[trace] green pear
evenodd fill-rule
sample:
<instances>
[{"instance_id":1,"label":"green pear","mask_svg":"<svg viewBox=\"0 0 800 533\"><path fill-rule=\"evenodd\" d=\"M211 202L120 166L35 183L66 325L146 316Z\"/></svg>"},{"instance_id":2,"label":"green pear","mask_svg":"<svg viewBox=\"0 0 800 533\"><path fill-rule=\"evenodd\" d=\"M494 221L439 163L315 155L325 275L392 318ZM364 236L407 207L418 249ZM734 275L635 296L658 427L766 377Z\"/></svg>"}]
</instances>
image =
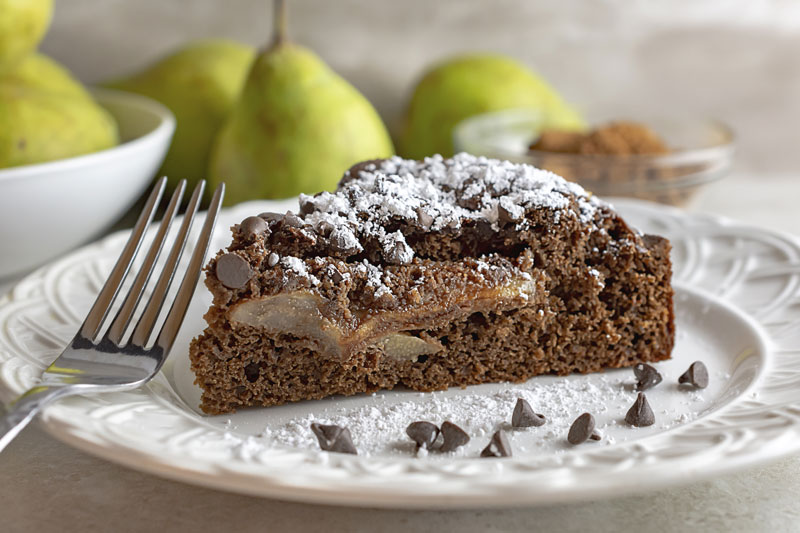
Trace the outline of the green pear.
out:
<instances>
[{"instance_id":1,"label":"green pear","mask_svg":"<svg viewBox=\"0 0 800 533\"><path fill-rule=\"evenodd\" d=\"M332 70L310 50L285 41L280 21L285 21L284 17L276 16L279 25L275 42L257 57L250 71L240 98L229 119L220 132L212 151L208 178L214 183L226 182L226 204L232 204L255 198L281 198L333 189L346 169L361 160L390 157L394 151L388 132L374 108L357 90Z\"/></svg>"},{"instance_id":2,"label":"green pear","mask_svg":"<svg viewBox=\"0 0 800 533\"><path fill-rule=\"evenodd\" d=\"M490 54L472 54L454 58L439 65L426 73L416 87L405 114L399 145L400 154L409 158L419 159L437 153L447 156L453 155L452 131L460 121L477 114L514 108L524 108L537 110L543 114L543 126L567 130L583 129L585 125L578 113L573 109L540 77L521 63L505 56Z\"/></svg>"},{"instance_id":3,"label":"green pear","mask_svg":"<svg viewBox=\"0 0 800 533\"><path fill-rule=\"evenodd\" d=\"M0 0L0 73L12 70L24 58L36 48L48 27L52 16L53 0Z\"/></svg>"},{"instance_id":4,"label":"green pear","mask_svg":"<svg viewBox=\"0 0 800 533\"><path fill-rule=\"evenodd\" d=\"M34 52L23 60L16 68L0 76L2 83L8 86L13 84L18 87L24 87L29 90L39 90L73 96L92 100L92 96L80 82L64 67L44 54Z\"/></svg>"},{"instance_id":5,"label":"green pear","mask_svg":"<svg viewBox=\"0 0 800 533\"><path fill-rule=\"evenodd\" d=\"M0 168L45 162L81 155L112 147L118 143L117 126L112 116L94 101L89 92L62 67L48 58L39 54L29 55L15 70L0 76Z\"/></svg>"},{"instance_id":6,"label":"green pear","mask_svg":"<svg viewBox=\"0 0 800 533\"><path fill-rule=\"evenodd\" d=\"M193 43L166 57L142 72L125 79L107 83L107 86L148 96L160 102L170 109L176 117L176 129L171 145L160 172L168 176L173 185L183 177L193 183L205 178L208 165L208 156L214 137L226 119L240 92L249 68L255 55L253 48L229 40L215 39Z\"/></svg>"}]
</instances>

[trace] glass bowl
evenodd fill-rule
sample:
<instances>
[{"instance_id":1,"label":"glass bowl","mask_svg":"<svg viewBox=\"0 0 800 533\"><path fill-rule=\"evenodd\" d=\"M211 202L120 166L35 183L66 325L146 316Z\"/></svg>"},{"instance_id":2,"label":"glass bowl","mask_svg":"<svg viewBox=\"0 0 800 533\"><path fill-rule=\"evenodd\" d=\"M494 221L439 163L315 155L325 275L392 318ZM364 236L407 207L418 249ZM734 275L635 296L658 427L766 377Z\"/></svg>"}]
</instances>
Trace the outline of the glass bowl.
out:
<instances>
[{"instance_id":1,"label":"glass bowl","mask_svg":"<svg viewBox=\"0 0 800 533\"><path fill-rule=\"evenodd\" d=\"M529 149L542 127L541 115L531 110L509 110L474 116L460 123L454 130L454 144L457 152L463 151L478 155L524 163L549 170L569 180L580 183L583 187L597 195L632 197L683 207L703 185L720 179L729 173L732 161L734 136L730 128L718 121L685 117L636 119L657 133L673 151L664 155L592 155L556 153Z\"/></svg>"}]
</instances>

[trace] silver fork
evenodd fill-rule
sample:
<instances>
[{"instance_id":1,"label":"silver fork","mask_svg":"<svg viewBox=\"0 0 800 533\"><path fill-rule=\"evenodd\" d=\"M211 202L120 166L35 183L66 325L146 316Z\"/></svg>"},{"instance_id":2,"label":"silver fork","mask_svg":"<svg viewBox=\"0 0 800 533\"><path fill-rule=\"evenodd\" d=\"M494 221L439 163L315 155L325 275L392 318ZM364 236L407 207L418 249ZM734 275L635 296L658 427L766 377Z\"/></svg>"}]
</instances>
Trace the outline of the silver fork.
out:
<instances>
[{"instance_id":1,"label":"silver fork","mask_svg":"<svg viewBox=\"0 0 800 533\"><path fill-rule=\"evenodd\" d=\"M0 420L0 451L4 448L39 411L48 404L65 396L134 389L151 380L163 365L172 347L198 281L224 192L224 183L215 191L201 232L181 283L155 341L148 344L163 306L168 303L168 291L173 280L204 190L205 182L200 182L194 190L175 240L151 295L129 337L125 335L137 310L181 202L186 185L185 180L181 182L173 194L151 245L139 271L109 327L101 335L101 331L132 265L163 194L167 179L161 178L153 189L124 249L82 325L70 344L43 374L41 384L30 389L13 402L6 416Z\"/></svg>"}]
</instances>

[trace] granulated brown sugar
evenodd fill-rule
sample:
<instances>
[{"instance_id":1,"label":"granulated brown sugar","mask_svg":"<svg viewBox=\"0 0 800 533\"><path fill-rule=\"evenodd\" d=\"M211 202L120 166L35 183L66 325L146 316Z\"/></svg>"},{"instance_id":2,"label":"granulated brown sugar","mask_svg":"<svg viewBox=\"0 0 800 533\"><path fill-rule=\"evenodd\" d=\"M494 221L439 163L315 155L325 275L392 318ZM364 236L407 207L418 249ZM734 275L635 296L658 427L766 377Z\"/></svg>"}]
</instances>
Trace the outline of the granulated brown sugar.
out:
<instances>
[{"instance_id":1,"label":"granulated brown sugar","mask_svg":"<svg viewBox=\"0 0 800 533\"><path fill-rule=\"evenodd\" d=\"M618 121L599 126L586 133L555 130L544 130L538 139L529 147L534 150L562 153L606 155L652 155L665 154L670 151L664 142L655 132L645 125L639 123L627 121Z\"/></svg>"}]
</instances>

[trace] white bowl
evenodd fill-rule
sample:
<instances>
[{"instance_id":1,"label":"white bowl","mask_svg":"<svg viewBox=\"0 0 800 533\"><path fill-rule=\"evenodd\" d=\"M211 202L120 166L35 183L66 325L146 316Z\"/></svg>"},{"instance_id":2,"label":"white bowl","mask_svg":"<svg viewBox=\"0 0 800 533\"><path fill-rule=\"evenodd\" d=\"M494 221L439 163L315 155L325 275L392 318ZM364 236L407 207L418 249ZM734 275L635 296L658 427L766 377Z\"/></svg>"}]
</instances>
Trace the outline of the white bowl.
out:
<instances>
[{"instance_id":1,"label":"white bowl","mask_svg":"<svg viewBox=\"0 0 800 533\"><path fill-rule=\"evenodd\" d=\"M166 107L146 97L123 92L103 89L94 92L97 101L113 115L119 126L120 142L118 146L91 154L45 163L0 169L0 278L31 269L101 234L131 208L149 185L166 155L175 127L175 118Z\"/></svg>"}]
</instances>

